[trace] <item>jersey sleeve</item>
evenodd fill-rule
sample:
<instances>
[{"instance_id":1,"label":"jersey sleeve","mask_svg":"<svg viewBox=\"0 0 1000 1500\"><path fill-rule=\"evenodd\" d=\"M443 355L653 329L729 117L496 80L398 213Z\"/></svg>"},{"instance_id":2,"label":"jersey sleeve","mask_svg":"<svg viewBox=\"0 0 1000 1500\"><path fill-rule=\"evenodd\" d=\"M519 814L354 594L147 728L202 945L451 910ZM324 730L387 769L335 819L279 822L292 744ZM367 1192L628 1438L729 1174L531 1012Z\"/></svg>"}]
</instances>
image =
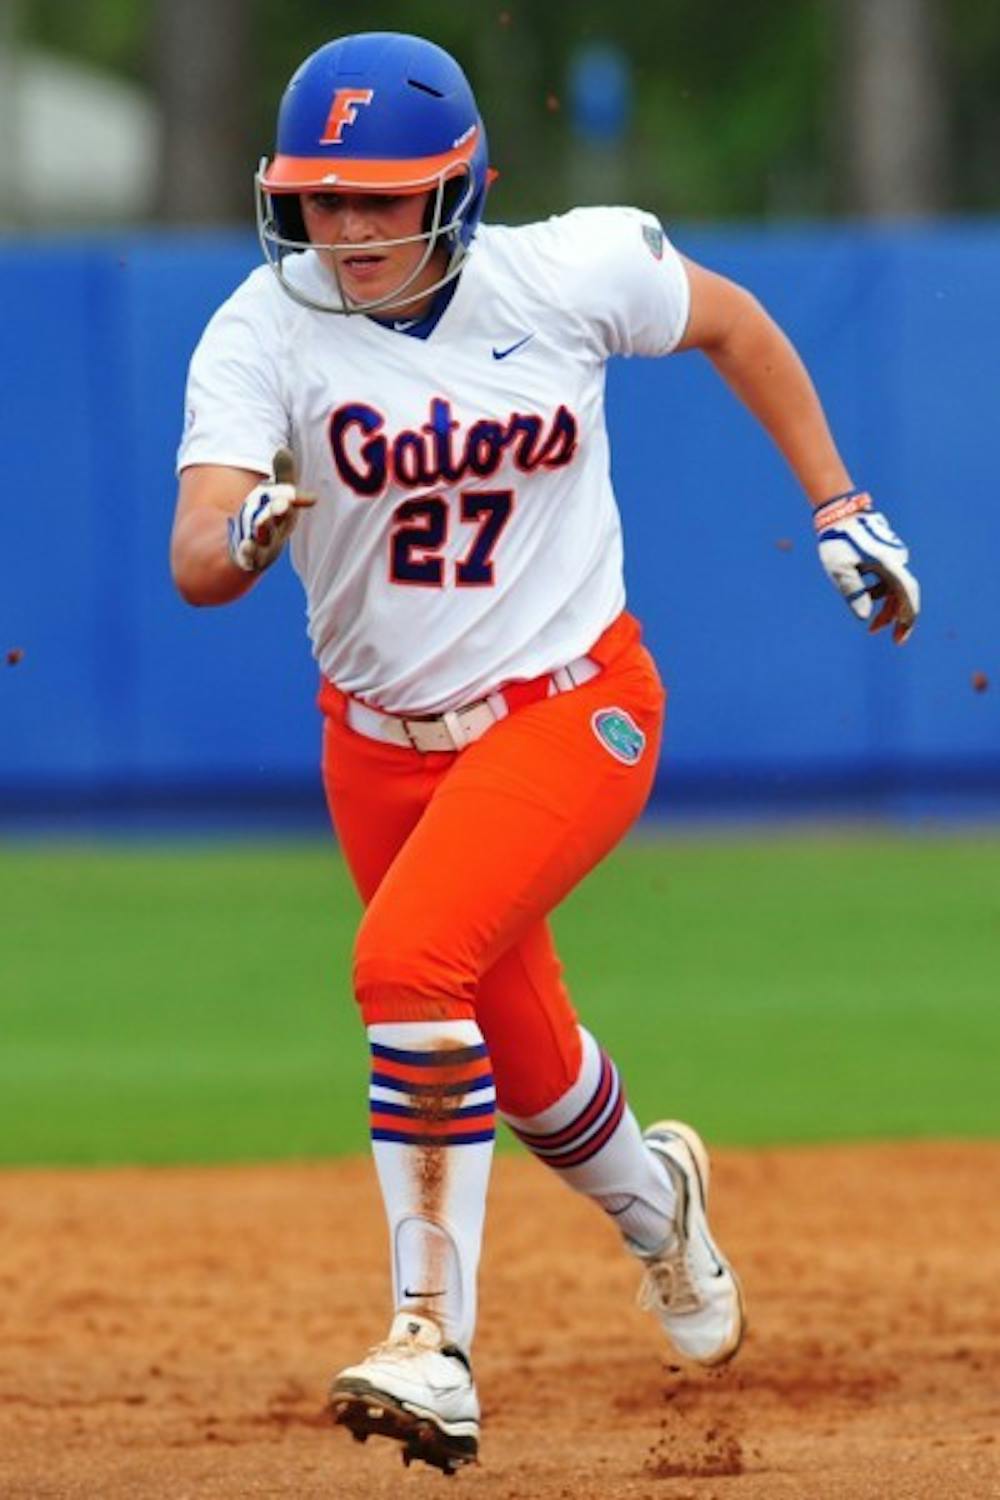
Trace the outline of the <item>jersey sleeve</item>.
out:
<instances>
[{"instance_id":1,"label":"jersey sleeve","mask_svg":"<svg viewBox=\"0 0 1000 1500\"><path fill-rule=\"evenodd\" d=\"M583 321L587 334L601 354L660 356L671 352L683 336L689 316L690 288L682 260L654 214L632 207L579 208L548 222L553 234L549 253L555 252L561 298L567 311Z\"/></svg>"},{"instance_id":2,"label":"jersey sleeve","mask_svg":"<svg viewBox=\"0 0 1000 1500\"><path fill-rule=\"evenodd\" d=\"M184 430L177 456L177 471L201 463L248 469L270 475L274 450L288 443L289 420L281 389L280 366L282 338L254 276L249 279L211 318L191 359L186 389Z\"/></svg>"}]
</instances>

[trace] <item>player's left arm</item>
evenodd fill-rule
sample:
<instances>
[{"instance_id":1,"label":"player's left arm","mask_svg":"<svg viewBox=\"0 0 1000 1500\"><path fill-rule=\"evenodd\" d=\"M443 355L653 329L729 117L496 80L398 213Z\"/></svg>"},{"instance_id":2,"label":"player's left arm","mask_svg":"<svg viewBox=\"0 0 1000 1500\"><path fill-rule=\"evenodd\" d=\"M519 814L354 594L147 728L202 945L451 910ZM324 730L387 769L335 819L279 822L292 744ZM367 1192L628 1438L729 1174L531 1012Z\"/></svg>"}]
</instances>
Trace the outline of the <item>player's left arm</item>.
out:
<instances>
[{"instance_id":1,"label":"player's left arm","mask_svg":"<svg viewBox=\"0 0 1000 1500\"><path fill-rule=\"evenodd\" d=\"M690 288L690 310L687 327L676 349L700 349L733 391L768 432L792 468L813 508L821 564L857 617L870 621L873 632L892 624L894 639L901 644L913 628L920 605L919 585L907 568L908 552L881 513L873 510L869 495L858 490L838 450L811 377L789 338L747 289L683 257ZM885 601L873 616L873 601Z\"/></svg>"}]
</instances>

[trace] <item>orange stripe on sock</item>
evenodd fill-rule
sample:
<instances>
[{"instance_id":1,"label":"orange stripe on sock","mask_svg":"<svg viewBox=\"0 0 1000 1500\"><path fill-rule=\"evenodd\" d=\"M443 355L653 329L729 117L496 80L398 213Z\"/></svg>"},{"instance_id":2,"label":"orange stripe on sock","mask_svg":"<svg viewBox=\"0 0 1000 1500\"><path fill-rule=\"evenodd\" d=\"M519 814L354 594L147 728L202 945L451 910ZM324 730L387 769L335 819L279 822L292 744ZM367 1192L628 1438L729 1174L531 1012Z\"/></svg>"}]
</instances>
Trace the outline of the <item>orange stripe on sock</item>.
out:
<instances>
[{"instance_id":1,"label":"orange stripe on sock","mask_svg":"<svg viewBox=\"0 0 1000 1500\"><path fill-rule=\"evenodd\" d=\"M470 1091L476 1086L478 1080L487 1078L491 1073L491 1060L487 1057L460 1064L443 1063L432 1067L425 1067L401 1063L379 1056L373 1063L373 1070L404 1083L447 1085L466 1082Z\"/></svg>"},{"instance_id":2,"label":"orange stripe on sock","mask_svg":"<svg viewBox=\"0 0 1000 1500\"><path fill-rule=\"evenodd\" d=\"M411 1119L394 1115L387 1115L373 1110L370 1117L371 1128L389 1130L422 1138L430 1136L444 1140L452 1136L490 1128L495 1119L494 1115L467 1118L453 1118L429 1116L424 1115Z\"/></svg>"}]
</instances>

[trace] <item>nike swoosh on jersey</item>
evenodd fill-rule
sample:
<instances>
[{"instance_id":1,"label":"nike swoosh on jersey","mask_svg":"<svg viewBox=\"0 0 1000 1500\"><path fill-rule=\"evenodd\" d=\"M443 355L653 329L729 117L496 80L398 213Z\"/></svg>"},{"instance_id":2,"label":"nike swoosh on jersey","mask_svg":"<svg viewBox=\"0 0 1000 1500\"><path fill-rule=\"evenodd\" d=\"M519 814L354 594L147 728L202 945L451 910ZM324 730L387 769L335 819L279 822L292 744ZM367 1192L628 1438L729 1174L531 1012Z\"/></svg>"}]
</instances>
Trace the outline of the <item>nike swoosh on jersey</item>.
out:
<instances>
[{"instance_id":1,"label":"nike swoosh on jersey","mask_svg":"<svg viewBox=\"0 0 1000 1500\"><path fill-rule=\"evenodd\" d=\"M533 331L507 348L499 350L494 347L492 350L493 358L498 361L506 358L521 348L535 336Z\"/></svg>"}]
</instances>

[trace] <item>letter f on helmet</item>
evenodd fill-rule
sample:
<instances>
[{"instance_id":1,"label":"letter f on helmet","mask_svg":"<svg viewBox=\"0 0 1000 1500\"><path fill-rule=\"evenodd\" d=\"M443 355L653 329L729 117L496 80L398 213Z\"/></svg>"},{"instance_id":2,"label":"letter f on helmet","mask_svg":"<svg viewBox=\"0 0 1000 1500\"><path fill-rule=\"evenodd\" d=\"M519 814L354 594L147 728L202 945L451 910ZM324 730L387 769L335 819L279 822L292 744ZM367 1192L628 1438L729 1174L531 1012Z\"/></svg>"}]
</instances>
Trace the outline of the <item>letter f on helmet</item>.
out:
<instances>
[{"instance_id":1,"label":"letter f on helmet","mask_svg":"<svg viewBox=\"0 0 1000 1500\"><path fill-rule=\"evenodd\" d=\"M370 104L374 96L374 90L370 88L339 88L335 93L321 140L321 145L340 144L344 127L355 123L357 116L357 106Z\"/></svg>"}]
</instances>

